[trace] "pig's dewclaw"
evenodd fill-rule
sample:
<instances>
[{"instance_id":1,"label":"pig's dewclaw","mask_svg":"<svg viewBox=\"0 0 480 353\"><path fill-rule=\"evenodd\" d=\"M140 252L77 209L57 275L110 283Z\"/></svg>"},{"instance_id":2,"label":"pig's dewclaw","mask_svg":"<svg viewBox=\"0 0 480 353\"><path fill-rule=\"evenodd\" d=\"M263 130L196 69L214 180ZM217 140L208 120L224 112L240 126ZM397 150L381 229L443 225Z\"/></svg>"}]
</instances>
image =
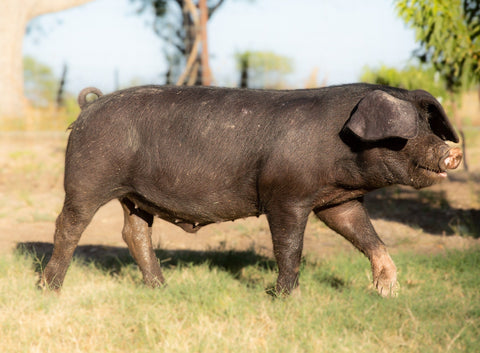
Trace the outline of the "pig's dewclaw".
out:
<instances>
[{"instance_id":1,"label":"pig's dewclaw","mask_svg":"<svg viewBox=\"0 0 480 353\"><path fill-rule=\"evenodd\" d=\"M378 293L383 297L397 297L398 293L399 285L397 281L393 282L389 280L385 281L380 279L379 280L374 282L374 285Z\"/></svg>"},{"instance_id":2,"label":"pig's dewclaw","mask_svg":"<svg viewBox=\"0 0 480 353\"><path fill-rule=\"evenodd\" d=\"M392 260L388 254L383 255L372 259L373 284L379 294L383 297L396 297L398 294L398 290L399 286L397 280L397 272L396 267Z\"/></svg>"}]
</instances>

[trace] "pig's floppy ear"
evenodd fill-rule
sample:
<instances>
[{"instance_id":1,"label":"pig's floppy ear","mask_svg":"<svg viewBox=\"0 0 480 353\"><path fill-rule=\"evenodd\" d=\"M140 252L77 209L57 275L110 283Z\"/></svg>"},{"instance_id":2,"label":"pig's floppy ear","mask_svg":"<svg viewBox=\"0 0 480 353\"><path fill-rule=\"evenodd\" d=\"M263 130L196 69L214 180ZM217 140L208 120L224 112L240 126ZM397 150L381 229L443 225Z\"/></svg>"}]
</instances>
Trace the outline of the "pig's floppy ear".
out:
<instances>
[{"instance_id":1,"label":"pig's floppy ear","mask_svg":"<svg viewBox=\"0 0 480 353\"><path fill-rule=\"evenodd\" d=\"M427 114L429 123L432 130L434 134L438 136L444 140L448 140L456 143L460 142L458 136L452 126L443 108L439 102L429 93L425 91L421 90L417 90L413 92L417 103Z\"/></svg>"},{"instance_id":2,"label":"pig's floppy ear","mask_svg":"<svg viewBox=\"0 0 480 353\"><path fill-rule=\"evenodd\" d=\"M376 90L369 93L358 103L344 127L348 129L364 141L376 141L391 138L398 138L409 139L415 137L418 132L418 114L414 106L409 102L396 98L385 92L380 90Z\"/></svg>"}]
</instances>

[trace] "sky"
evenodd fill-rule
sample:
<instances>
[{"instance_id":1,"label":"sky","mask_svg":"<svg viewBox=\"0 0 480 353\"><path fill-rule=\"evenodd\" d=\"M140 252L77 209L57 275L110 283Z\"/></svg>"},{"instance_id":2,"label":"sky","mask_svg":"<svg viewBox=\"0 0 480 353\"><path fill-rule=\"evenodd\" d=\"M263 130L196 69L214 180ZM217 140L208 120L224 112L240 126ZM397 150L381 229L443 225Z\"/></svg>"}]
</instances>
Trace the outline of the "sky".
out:
<instances>
[{"instance_id":1,"label":"sky","mask_svg":"<svg viewBox=\"0 0 480 353\"><path fill-rule=\"evenodd\" d=\"M235 86L240 79L235 64L235 53L251 50L271 51L293 59L294 72L287 77L288 83L292 88L303 88L313 70L318 69L317 80L319 84L325 82L329 85L357 82L364 66L376 67L386 65L401 68L407 64L416 46L414 33L396 15L393 0L227 0L208 22L210 60L215 86ZM61 12L44 15L34 20L31 31L24 39L24 54L33 56L38 60L49 65L59 77L65 62L68 66L67 90L74 93L87 86L95 86L106 92L114 91L116 72L122 87L133 84L163 84L167 68L163 52L166 44L155 35L151 27L153 17L147 14L139 15L135 12L139 5L129 0L96 0L90 3Z\"/></svg>"}]
</instances>

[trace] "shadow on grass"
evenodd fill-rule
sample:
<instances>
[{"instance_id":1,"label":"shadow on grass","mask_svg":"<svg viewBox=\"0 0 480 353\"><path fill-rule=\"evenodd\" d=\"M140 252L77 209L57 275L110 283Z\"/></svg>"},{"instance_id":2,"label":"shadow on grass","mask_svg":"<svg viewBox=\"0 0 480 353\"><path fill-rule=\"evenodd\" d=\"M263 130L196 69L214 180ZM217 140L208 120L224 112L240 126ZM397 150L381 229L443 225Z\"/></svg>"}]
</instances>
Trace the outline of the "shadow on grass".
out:
<instances>
[{"instance_id":1,"label":"shadow on grass","mask_svg":"<svg viewBox=\"0 0 480 353\"><path fill-rule=\"evenodd\" d=\"M235 278L239 278L243 268L250 266L254 266L263 270L272 271L276 271L276 262L268 257L258 254L253 250L243 250L245 251L219 249L219 250L196 251L194 250L156 250L156 256L160 260L162 268L173 268L179 266L185 266L207 264L212 268L217 268L229 273ZM77 247L74 254L74 258L78 263L88 265L92 264L96 267L108 273L113 274L119 273L123 267L127 267L135 263L127 248L119 247L96 245L83 245ZM53 248L53 244L44 242L24 242L17 245L16 250L18 253L30 256L36 259L35 264L35 271L40 274L45 267L52 254Z\"/></svg>"},{"instance_id":2,"label":"shadow on grass","mask_svg":"<svg viewBox=\"0 0 480 353\"><path fill-rule=\"evenodd\" d=\"M401 187L391 187L372 192L365 197L365 204L372 219L382 219L404 223L412 227L417 227L431 234L446 235L452 235L456 234L464 236L480 237L480 209L461 209L453 207L449 202L444 191L435 191L427 189L418 191Z\"/></svg>"},{"instance_id":3,"label":"shadow on grass","mask_svg":"<svg viewBox=\"0 0 480 353\"><path fill-rule=\"evenodd\" d=\"M156 254L163 268L172 268L186 266L207 264L211 268L216 268L229 273L237 280L249 287L264 285L266 293L275 297L283 297L274 291L275 282L265 283L265 275L270 272L276 277L277 265L273 259L257 253L253 250L231 250L220 249L206 251L184 250L157 250ZM98 245L79 245L74 254L74 260L78 263L87 266L92 264L97 268L111 275L119 274L123 268L136 264L126 248ZM52 256L53 244L45 242L24 242L17 245L16 252L34 258L34 270L39 276ZM335 275L321 271L321 275L314 276L316 282L321 283L340 291L349 285L345 281ZM311 263L318 270L324 266L320 263ZM301 266L305 266L307 262L304 258Z\"/></svg>"}]
</instances>

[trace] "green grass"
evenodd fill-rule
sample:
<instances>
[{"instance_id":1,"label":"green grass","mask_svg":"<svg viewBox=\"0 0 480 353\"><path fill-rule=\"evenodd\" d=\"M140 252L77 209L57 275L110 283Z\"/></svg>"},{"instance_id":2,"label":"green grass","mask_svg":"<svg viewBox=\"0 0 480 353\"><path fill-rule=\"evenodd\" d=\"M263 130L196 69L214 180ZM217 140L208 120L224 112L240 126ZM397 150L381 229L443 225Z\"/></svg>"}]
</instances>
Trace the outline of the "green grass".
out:
<instances>
[{"instance_id":1,"label":"green grass","mask_svg":"<svg viewBox=\"0 0 480 353\"><path fill-rule=\"evenodd\" d=\"M0 332L2 352L303 352L475 352L480 345L480 251L471 250L434 256L407 254L395 255L401 287L399 296L394 299L382 299L369 288L369 262L360 255L349 255L326 261L304 260L301 277L302 293L301 298L278 299L265 293L275 283L276 271L272 261L252 252L212 251L207 254L191 252L159 253L169 286L155 290L143 287L138 269L123 253L112 262L85 261L78 256L69 270L61 295L43 294L35 288L37 269L45 263L28 252L0 256Z\"/></svg>"}]
</instances>

